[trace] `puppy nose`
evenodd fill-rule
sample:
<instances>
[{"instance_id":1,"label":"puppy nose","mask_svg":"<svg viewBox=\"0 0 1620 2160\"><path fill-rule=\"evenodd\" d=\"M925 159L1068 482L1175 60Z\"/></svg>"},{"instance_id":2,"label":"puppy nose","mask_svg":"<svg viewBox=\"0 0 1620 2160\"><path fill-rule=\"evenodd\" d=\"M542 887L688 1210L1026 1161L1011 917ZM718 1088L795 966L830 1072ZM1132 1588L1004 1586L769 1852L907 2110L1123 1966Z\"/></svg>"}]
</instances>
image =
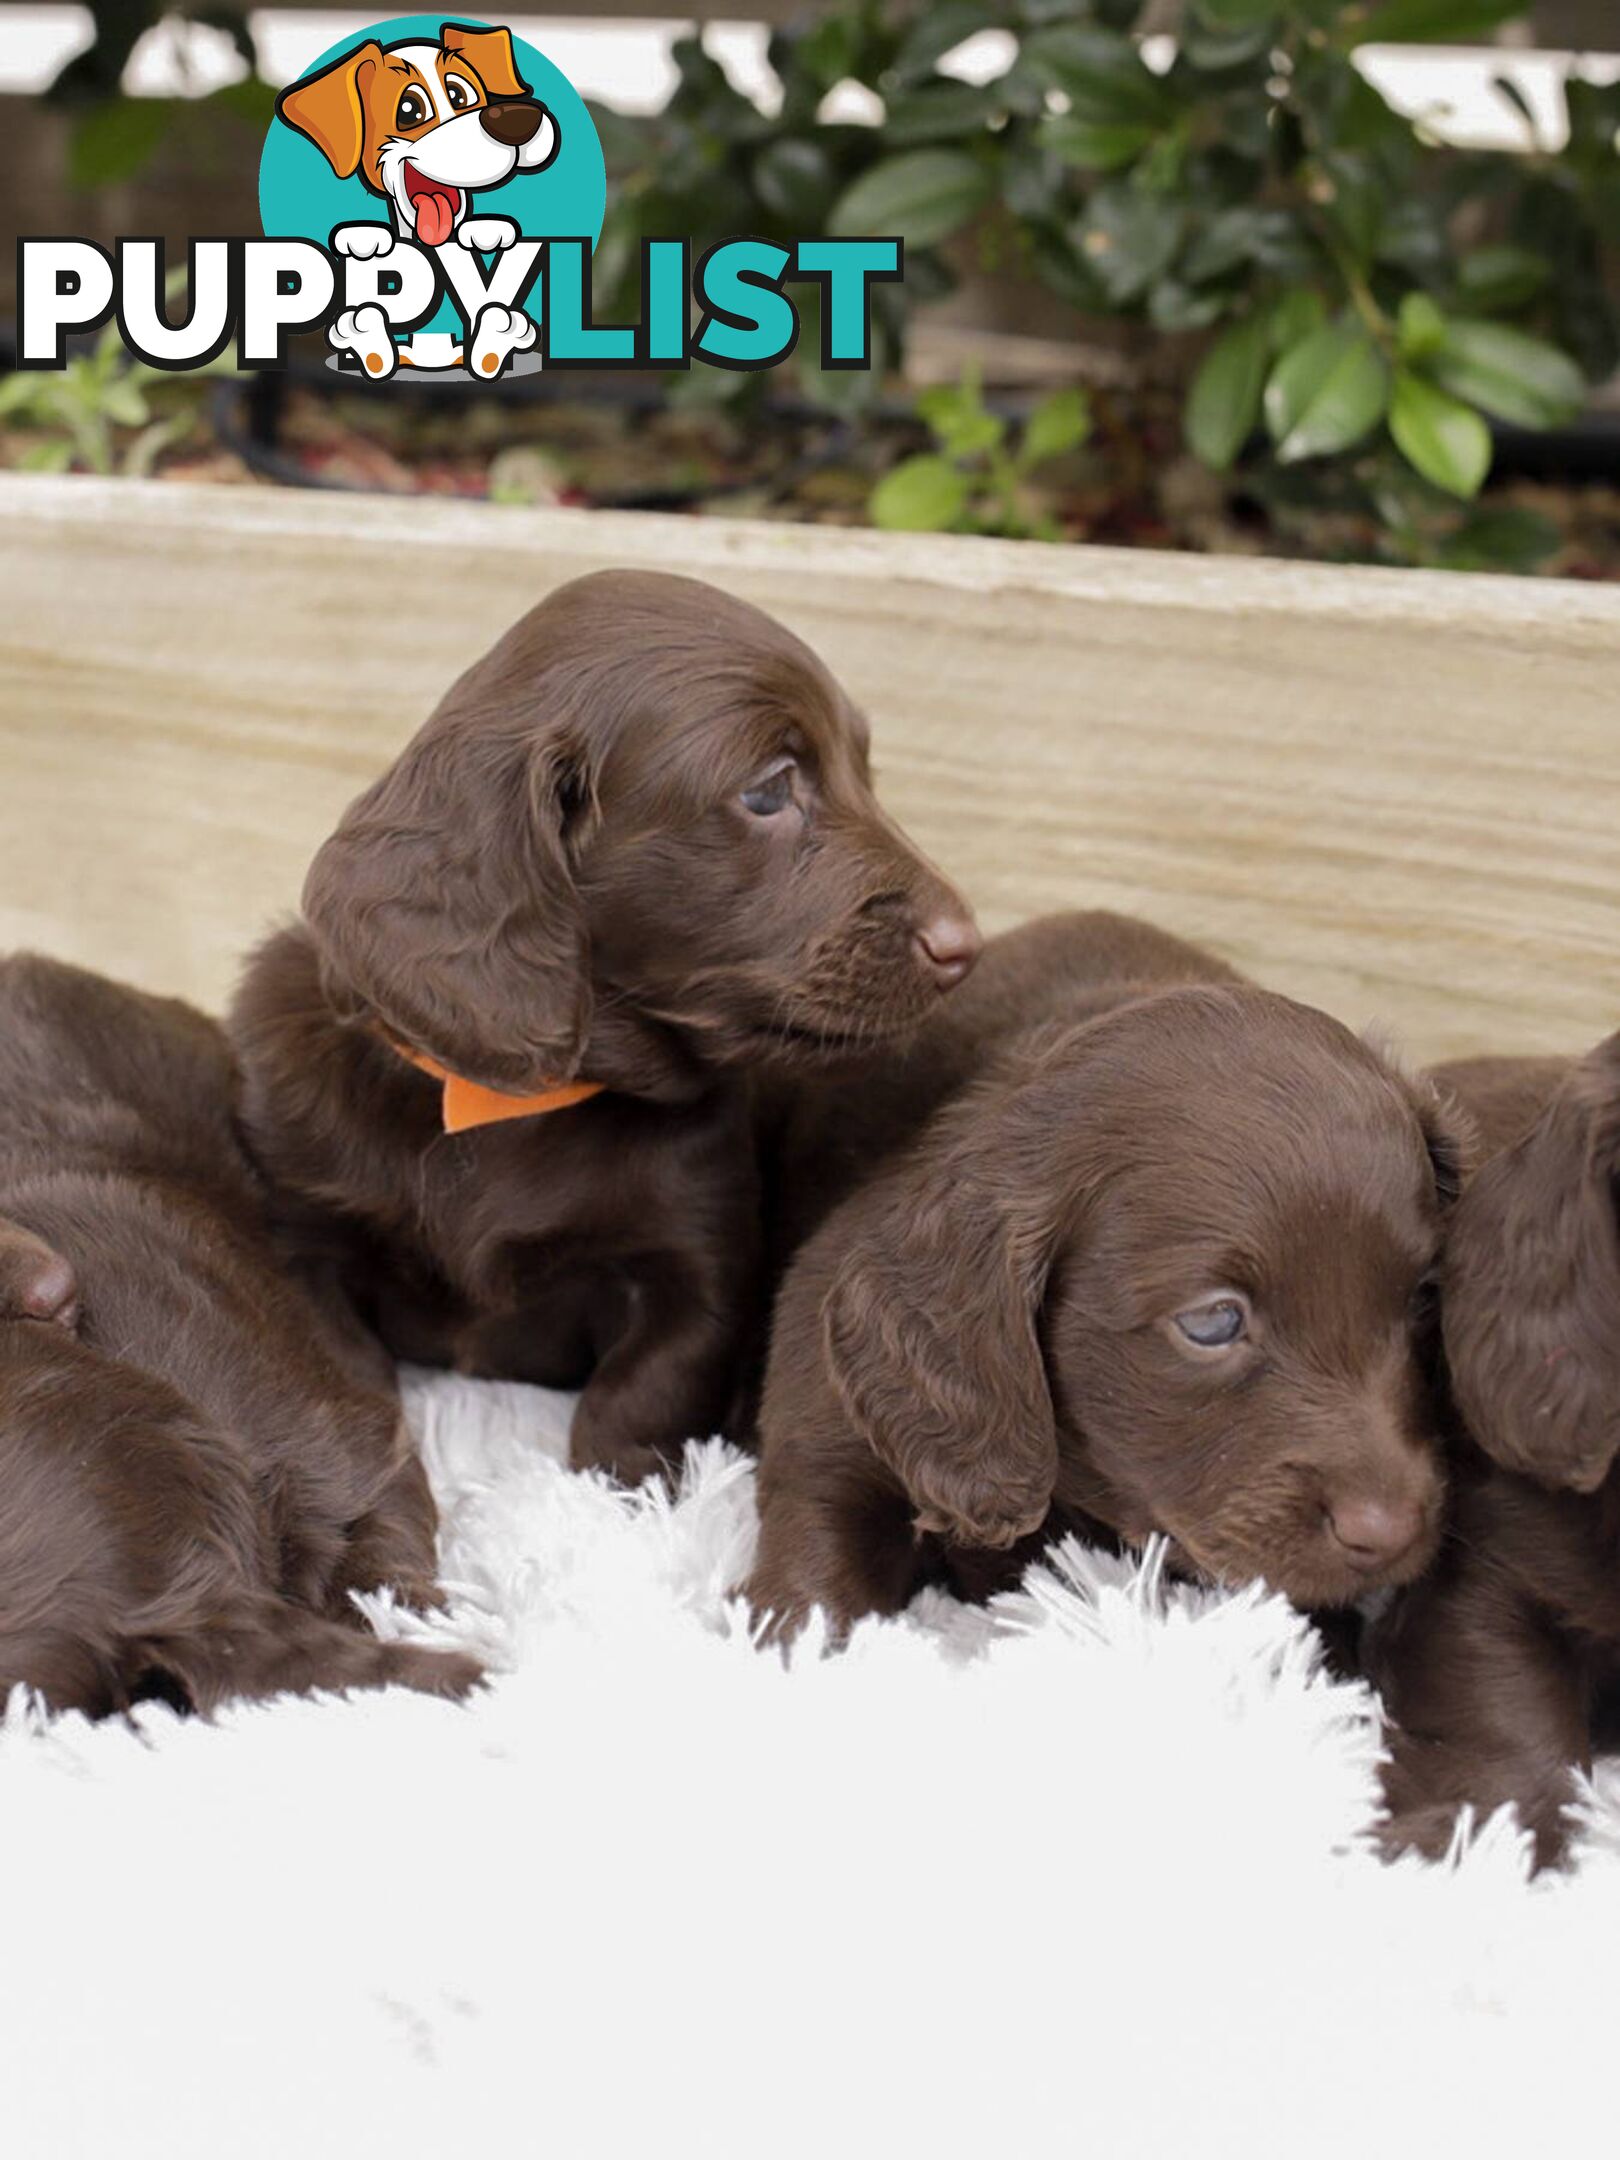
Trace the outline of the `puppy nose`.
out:
<instances>
[{"instance_id":1,"label":"puppy nose","mask_svg":"<svg viewBox=\"0 0 1620 2160\"><path fill-rule=\"evenodd\" d=\"M64 1257L30 1237L0 1254L0 1315L9 1310L11 1315L72 1326L77 1316L77 1282L72 1266Z\"/></svg>"},{"instance_id":2,"label":"puppy nose","mask_svg":"<svg viewBox=\"0 0 1620 2160\"><path fill-rule=\"evenodd\" d=\"M529 142L541 126L542 114L538 103L527 101L489 103L480 115L483 128L494 140L507 147L517 147Z\"/></svg>"},{"instance_id":3,"label":"puppy nose","mask_svg":"<svg viewBox=\"0 0 1620 2160\"><path fill-rule=\"evenodd\" d=\"M1422 1533L1425 1518L1421 1506L1414 1502L1391 1503L1374 1499L1344 1499L1333 1504L1328 1515L1328 1529L1352 1567L1369 1571L1390 1565L1408 1551Z\"/></svg>"},{"instance_id":4,"label":"puppy nose","mask_svg":"<svg viewBox=\"0 0 1620 2160\"><path fill-rule=\"evenodd\" d=\"M971 917L945 913L920 926L914 934L914 945L923 964L933 974L941 990L953 988L967 975L980 955L983 942L981 934Z\"/></svg>"}]
</instances>

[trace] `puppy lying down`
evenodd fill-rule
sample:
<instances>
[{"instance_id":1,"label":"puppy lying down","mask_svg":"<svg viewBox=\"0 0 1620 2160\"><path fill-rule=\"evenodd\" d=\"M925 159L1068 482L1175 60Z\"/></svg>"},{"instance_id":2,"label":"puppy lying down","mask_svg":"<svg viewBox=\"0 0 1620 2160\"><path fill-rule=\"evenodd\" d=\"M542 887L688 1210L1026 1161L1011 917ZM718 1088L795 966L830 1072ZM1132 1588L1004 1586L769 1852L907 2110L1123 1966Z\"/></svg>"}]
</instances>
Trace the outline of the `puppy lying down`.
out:
<instances>
[{"instance_id":1,"label":"puppy lying down","mask_svg":"<svg viewBox=\"0 0 1620 2160\"><path fill-rule=\"evenodd\" d=\"M1445 1346L1461 1428L1452 1526L1437 1567L1397 1602L1373 1635L1371 1664L1397 1725L1387 1782L1389 1845L1444 1851L1467 1804L1481 1816L1512 1802L1532 1835L1537 1863L1555 1862L1566 1849L1575 1768L1590 1769L1596 1720L1620 1685L1620 1144L1620 1034L1579 1062L1481 1061L1440 1072L1497 1149L1463 1194L1448 1239L1441 1291Z\"/></svg>"},{"instance_id":2,"label":"puppy lying down","mask_svg":"<svg viewBox=\"0 0 1620 2160\"><path fill-rule=\"evenodd\" d=\"M785 1632L819 1605L840 1629L864 1613L897 1611L931 1578L979 1591L1065 1526L1136 1542L1160 1531L1186 1568L1222 1582L1262 1577L1304 1606L1337 1607L1417 1575L1435 1552L1444 1484L1423 1325L1456 1159L1431 1096L1328 1017L1239 982L1188 948L1103 918L1071 916L995 940L939 1027L955 1033L940 1055L964 1084L925 1119L919 1137L832 1212L792 1266L779 1299L761 1412L762 1538L749 1598ZM995 1014L975 1077L975 1013ZM1110 978L1124 955L1136 979Z\"/></svg>"},{"instance_id":3,"label":"puppy lying down","mask_svg":"<svg viewBox=\"0 0 1620 2160\"><path fill-rule=\"evenodd\" d=\"M344 1365L351 1346L323 1339L316 1313L276 1268L255 1185L230 1127L230 1066L219 1031L197 1014L42 959L0 961L0 1692L25 1682L55 1707L105 1714L151 1694L208 1711L230 1697L401 1683L433 1693L463 1694L479 1676L471 1659L377 1640L361 1622L348 1593L388 1586L418 1605L435 1601L435 1508L394 1401Z\"/></svg>"}]
</instances>

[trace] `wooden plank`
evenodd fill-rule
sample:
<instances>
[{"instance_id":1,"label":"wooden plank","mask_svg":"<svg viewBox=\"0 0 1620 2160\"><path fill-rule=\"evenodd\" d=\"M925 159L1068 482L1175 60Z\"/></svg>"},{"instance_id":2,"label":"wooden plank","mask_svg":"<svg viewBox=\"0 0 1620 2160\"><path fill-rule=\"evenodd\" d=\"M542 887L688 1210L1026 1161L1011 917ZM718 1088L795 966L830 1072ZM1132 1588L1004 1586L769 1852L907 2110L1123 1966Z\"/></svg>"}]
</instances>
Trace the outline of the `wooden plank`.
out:
<instances>
[{"instance_id":1,"label":"wooden plank","mask_svg":"<svg viewBox=\"0 0 1620 2160\"><path fill-rule=\"evenodd\" d=\"M305 861L340 809L401 745L459 669L526 606L571 575L618 562L706 575L774 611L813 643L874 715L882 792L900 817L972 893L991 929L1055 906L1107 905L1143 914L1212 945L1274 984L1398 1033L1417 1054L1573 1048L1620 1023L1620 592L1594 587L679 519L83 480L5 479L0 489L0 943L30 943L217 1004L246 942L296 900Z\"/></svg>"}]
</instances>

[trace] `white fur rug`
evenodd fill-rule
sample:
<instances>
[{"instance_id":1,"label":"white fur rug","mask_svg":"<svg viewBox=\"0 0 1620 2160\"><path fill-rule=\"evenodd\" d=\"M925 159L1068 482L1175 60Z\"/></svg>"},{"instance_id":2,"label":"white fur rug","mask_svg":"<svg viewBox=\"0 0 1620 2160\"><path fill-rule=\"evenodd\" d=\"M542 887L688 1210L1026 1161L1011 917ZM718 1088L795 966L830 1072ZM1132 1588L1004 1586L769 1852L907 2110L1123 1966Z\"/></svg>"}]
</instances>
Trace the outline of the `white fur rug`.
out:
<instances>
[{"instance_id":1,"label":"white fur rug","mask_svg":"<svg viewBox=\"0 0 1620 2160\"><path fill-rule=\"evenodd\" d=\"M1164 1591L1152 1572L1073 1552L991 1616L933 1602L904 1622L868 1626L840 1660L759 1654L725 1594L746 1568L753 1532L750 1468L715 1444L693 1449L680 1503L622 1496L560 1468L566 1400L439 1378L409 1390L445 1515L445 1572L461 1595L448 1635L481 1649L501 1675L467 1710L406 1695L242 1709L211 1726L146 1712L138 1732L12 1710L0 1735L0 2150L11 2160L382 2160L518 2154L557 2160L825 2160L967 2156L1503 2154L1614 2142L1613 2007L1620 1968L1620 1806L1601 1800L1579 1875L1526 1888L1518 1842L1496 1825L1451 1869L1383 1868L1364 1851L1379 1731L1371 1698L1318 1675L1310 1635L1280 1600Z\"/></svg>"}]
</instances>

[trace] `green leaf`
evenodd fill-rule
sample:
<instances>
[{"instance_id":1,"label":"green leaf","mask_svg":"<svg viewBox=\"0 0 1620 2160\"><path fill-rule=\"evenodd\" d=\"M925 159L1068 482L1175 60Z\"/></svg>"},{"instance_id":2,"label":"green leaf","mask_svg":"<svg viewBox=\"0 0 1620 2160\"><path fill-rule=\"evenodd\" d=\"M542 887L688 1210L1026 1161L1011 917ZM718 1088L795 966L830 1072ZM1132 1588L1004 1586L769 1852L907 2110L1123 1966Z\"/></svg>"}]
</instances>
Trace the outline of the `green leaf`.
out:
<instances>
[{"instance_id":1,"label":"green leaf","mask_svg":"<svg viewBox=\"0 0 1620 2160\"><path fill-rule=\"evenodd\" d=\"M1433 354L1445 340L1446 322L1441 310L1426 293L1412 291L1403 298L1398 312L1397 339L1399 352L1405 360L1418 360Z\"/></svg>"},{"instance_id":2,"label":"green leaf","mask_svg":"<svg viewBox=\"0 0 1620 2160\"><path fill-rule=\"evenodd\" d=\"M1160 279L1150 290L1147 305L1148 320L1158 329L1174 333L1206 329L1218 321L1227 310L1227 298L1223 293L1213 290L1198 291L1172 276Z\"/></svg>"},{"instance_id":3,"label":"green leaf","mask_svg":"<svg viewBox=\"0 0 1620 2160\"><path fill-rule=\"evenodd\" d=\"M1284 278L1309 275L1310 257L1298 221L1288 210L1239 207L1217 211L1189 246L1181 269L1191 282L1200 283L1226 276L1248 263Z\"/></svg>"},{"instance_id":4,"label":"green leaf","mask_svg":"<svg viewBox=\"0 0 1620 2160\"><path fill-rule=\"evenodd\" d=\"M119 184L137 175L155 154L174 121L176 100L161 98L128 98L120 96L97 104L86 110L73 126L68 153L68 183L73 190L92 191Z\"/></svg>"},{"instance_id":5,"label":"green leaf","mask_svg":"<svg viewBox=\"0 0 1620 2160\"><path fill-rule=\"evenodd\" d=\"M1470 309L1487 313L1520 308L1538 295L1549 279L1549 266L1544 258L1522 247L1503 244L1481 247L1461 257L1456 266L1457 295Z\"/></svg>"},{"instance_id":6,"label":"green leaf","mask_svg":"<svg viewBox=\"0 0 1620 2160\"><path fill-rule=\"evenodd\" d=\"M1020 464L1028 469L1048 459L1065 455L1082 445L1091 434L1092 420L1089 399L1080 387L1068 387L1053 392L1032 411L1025 425L1020 450Z\"/></svg>"},{"instance_id":7,"label":"green leaf","mask_svg":"<svg viewBox=\"0 0 1620 2160\"><path fill-rule=\"evenodd\" d=\"M938 61L969 37L997 21L997 9L987 0L936 0L934 5L919 10L902 40L888 73L897 84L905 85L922 81L932 74Z\"/></svg>"},{"instance_id":8,"label":"green leaf","mask_svg":"<svg viewBox=\"0 0 1620 2160\"><path fill-rule=\"evenodd\" d=\"M1186 214L1181 205L1141 192L1120 181L1100 187L1075 229L1076 243L1109 300L1119 307L1135 302L1170 266L1181 243Z\"/></svg>"},{"instance_id":9,"label":"green leaf","mask_svg":"<svg viewBox=\"0 0 1620 2160\"><path fill-rule=\"evenodd\" d=\"M1389 394L1388 369L1369 333L1359 326L1343 325L1320 328L1277 360L1265 388L1262 409L1280 461L1285 464L1344 451L1363 439L1383 418Z\"/></svg>"},{"instance_id":10,"label":"green leaf","mask_svg":"<svg viewBox=\"0 0 1620 2160\"><path fill-rule=\"evenodd\" d=\"M957 522L967 506L969 487L965 476L945 457L924 454L907 459L884 476L873 490L868 506L874 523L884 529L902 531L944 531Z\"/></svg>"},{"instance_id":11,"label":"green leaf","mask_svg":"<svg viewBox=\"0 0 1620 2160\"><path fill-rule=\"evenodd\" d=\"M1525 14L1528 0L1386 0L1358 21L1351 17L1347 43L1358 44L1393 42L1462 43L1484 40L1500 25Z\"/></svg>"},{"instance_id":12,"label":"green leaf","mask_svg":"<svg viewBox=\"0 0 1620 2160\"><path fill-rule=\"evenodd\" d=\"M1188 445L1202 462L1216 470L1229 469L1257 424L1270 358L1271 326L1264 311L1257 311L1228 329L1209 351L1190 386L1184 410L1184 429Z\"/></svg>"},{"instance_id":13,"label":"green leaf","mask_svg":"<svg viewBox=\"0 0 1620 2160\"><path fill-rule=\"evenodd\" d=\"M1586 383L1574 361L1557 348L1512 327L1492 322L1468 320L1449 323L1443 342L1429 360L1428 371L1452 395L1507 422L1536 429L1554 426L1574 417L1586 402Z\"/></svg>"},{"instance_id":14,"label":"green leaf","mask_svg":"<svg viewBox=\"0 0 1620 2160\"><path fill-rule=\"evenodd\" d=\"M805 31L794 48L794 58L798 67L824 92L836 86L850 75L855 68L858 32L850 17L831 12Z\"/></svg>"},{"instance_id":15,"label":"green leaf","mask_svg":"<svg viewBox=\"0 0 1620 2160\"><path fill-rule=\"evenodd\" d=\"M1560 548L1563 538L1557 526L1536 512L1508 505L1477 511L1463 520L1436 550L1440 567L1466 571L1530 573Z\"/></svg>"},{"instance_id":16,"label":"green leaf","mask_svg":"<svg viewBox=\"0 0 1620 2160\"><path fill-rule=\"evenodd\" d=\"M993 193L993 181L989 168L964 152L921 149L883 160L858 177L834 205L826 228L832 236L901 236L909 247L929 247L945 239L969 221Z\"/></svg>"},{"instance_id":17,"label":"green leaf","mask_svg":"<svg viewBox=\"0 0 1620 2160\"><path fill-rule=\"evenodd\" d=\"M1478 413L1406 369L1397 369L1389 413L1389 430L1403 456L1422 476L1453 495L1470 499L1478 492L1490 468L1492 449L1489 429Z\"/></svg>"},{"instance_id":18,"label":"green leaf","mask_svg":"<svg viewBox=\"0 0 1620 2160\"><path fill-rule=\"evenodd\" d=\"M39 442L31 446L19 460L19 469L36 472L64 472L72 465L74 457L74 446L69 440L59 438Z\"/></svg>"},{"instance_id":19,"label":"green leaf","mask_svg":"<svg viewBox=\"0 0 1620 2160\"><path fill-rule=\"evenodd\" d=\"M1143 63L1137 45L1128 37L1095 25L1068 23L1037 32L1023 41L1020 60L1068 97L1071 111L1079 118L1100 122L1135 123L1153 128L1164 126L1173 114L1173 101L1162 82Z\"/></svg>"},{"instance_id":20,"label":"green leaf","mask_svg":"<svg viewBox=\"0 0 1620 2160\"><path fill-rule=\"evenodd\" d=\"M811 139L786 137L770 143L753 162L752 181L760 202L771 215L793 230L809 232L819 227L834 187L834 175L825 150Z\"/></svg>"},{"instance_id":21,"label":"green leaf","mask_svg":"<svg viewBox=\"0 0 1620 2160\"><path fill-rule=\"evenodd\" d=\"M1005 422L985 409L975 382L965 381L959 385L938 385L922 391L916 399L916 410L949 458L964 459L988 453L999 446L1005 434Z\"/></svg>"},{"instance_id":22,"label":"green leaf","mask_svg":"<svg viewBox=\"0 0 1620 2160\"><path fill-rule=\"evenodd\" d=\"M1096 171L1112 171L1130 162L1142 153L1154 138L1152 128L1138 123L1085 120L1071 113L1046 117L1036 128L1036 139L1041 149L1048 150L1068 164Z\"/></svg>"},{"instance_id":23,"label":"green leaf","mask_svg":"<svg viewBox=\"0 0 1620 2160\"><path fill-rule=\"evenodd\" d=\"M1196 13L1207 22L1225 28L1243 27L1272 21L1278 13L1277 0L1197 0Z\"/></svg>"},{"instance_id":24,"label":"green leaf","mask_svg":"<svg viewBox=\"0 0 1620 2160\"><path fill-rule=\"evenodd\" d=\"M1326 322L1326 305L1319 291L1312 287L1294 287L1280 294L1270 310L1269 323L1271 353L1278 355L1301 343Z\"/></svg>"},{"instance_id":25,"label":"green leaf","mask_svg":"<svg viewBox=\"0 0 1620 2160\"><path fill-rule=\"evenodd\" d=\"M126 375L106 384L100 399L101 408L106 417L117 425L143 427L150 419L150 408L139 389Z\"/></svg>"},{"instance_id":26,"label":"green leaf","mask_svg":"<svg viewBox=\"0 0 1620 2160\"><path fill-rule=\"evenodd\" d=\"M1620 82L1599 85L1571 75L1564 84L1569 131L1569 153L1578 164L1614 161L1620 129Z\"/></svg>"},{"instance_id":27,"label":"green leaf","mask_svg":"<svg viewBox=\"0 0 1620 2160\"><path fill-rule=\"evenodd\" d=\"M1217 74L1243 67L1269 53L1281 30L1276 5L1267 5L1265 11L1248 20L1228 26L1203 22L1196 11L1190 15L1182 31L1180 50L1187 63L1199 72Z\"/></svg>"},{"instance_id":28,"label":"green leaf","mask_svg":"<svg viewBox=\"0 0 1620 2160\"><path fill-rule=\"evenodd\" d=\"M884 142L897 148L929 142L981 136L998 107L994 87L941 80L888 99L882 131Z\"/></svg>"},{"instance_id":29,"label":"green leaf","mask_svg":"<svg viewBox=\"0 0 1620 2160\"><path fill-rule=\"evenodd\" d=\"M11 413L28 409L40 401L41 377L33 372L16 372L0 379L0 418Z\"/></svg>"}]
</instances>

